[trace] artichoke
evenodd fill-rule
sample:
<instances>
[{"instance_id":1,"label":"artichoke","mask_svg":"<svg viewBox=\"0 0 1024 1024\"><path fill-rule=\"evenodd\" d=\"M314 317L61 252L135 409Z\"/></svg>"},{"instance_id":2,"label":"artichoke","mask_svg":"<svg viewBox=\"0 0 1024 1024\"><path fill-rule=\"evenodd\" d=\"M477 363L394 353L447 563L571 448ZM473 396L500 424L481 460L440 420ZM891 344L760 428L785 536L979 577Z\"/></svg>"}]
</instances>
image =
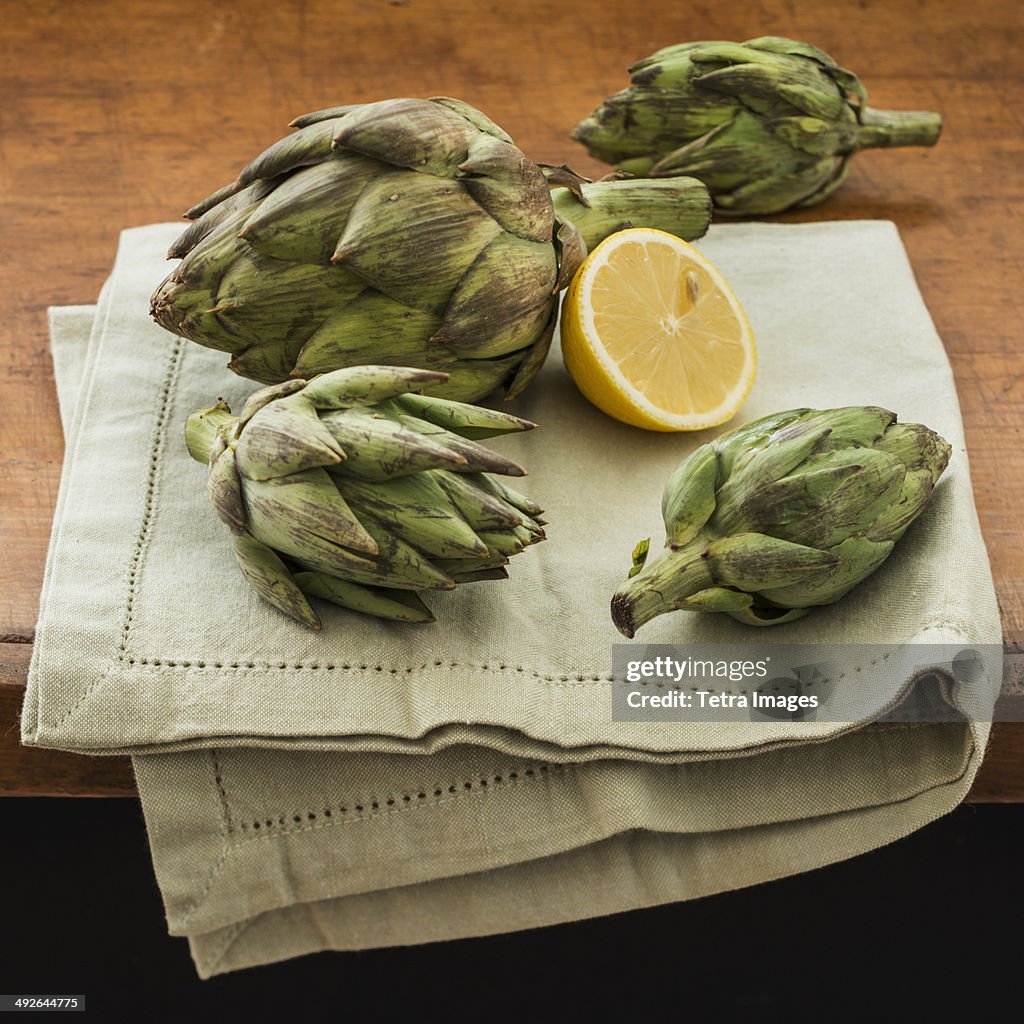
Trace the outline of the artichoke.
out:
<instances>
[{"instance_id":1,"label":"artichoke","mask_svg":"<svg viewBox=\"0 0 1024 1024\"><path fill-rule=\"evenodd\" d=\"M880 566L913 520L920 514L949 459L951 448L942 437L921 424L896 422L896 415L882 408L857 406L822 411L801 408L761 418L698 448L674 471L667 484L662 505L668 551L645 567L646 544L638 545L629 581L612 598L612 619L627 637L652 618L675 609L724 613L751 625L771 625L799 619L812 607L834 603Z\"/></svg>"},{"instance_id":2,"label":"artichoke","mask_svg":"<svg viewBox=\"0 0 1024 1024\"><path fill-rule=\"evenodd\" d=\"M631 173L650 176L692 175L707 183L717 209L732 214L761 215L822 202L840 186L848 171L850 157L863 148L935 144L941 131L941 116L930 112L889 112L869 108L866 91L857 77L815 46L781 37L761 37L741 44L716 40L665 47L630 68L632 86L610 97L574 129L571 137L585 145L594 157Z\"/></svg>"},{"instance_id":3,"label":"artichoke","mask_svg":"<svg viewBox=\"0 0 1024 1024\"><path fill-rule=\"evenodd\" d=\"M451 589L463 581L504 578L508 557L544 538L538 505L488 476L492 472L521 477L523 468L478 443L478 439L531 428L535 425L507 414L412 392L444 380L444 373L403 367L366 366L339 370L308 381L297 379L261 389L250 396L238 417L221 401L188 417L186 439L191 456L209 466L208 491L218 515L229 526L236 559L245 577L266 600L299 622L321 628L308 597L319 597L353 610L400 621L433 621L430 612L414 590Z\"/></svg>"},{"instance_id":4,"label":"artichoke","mask_svg":"<svg viewBox=\"0 0 1024 1024\"><path fill-rule=\"evenodd\" d=\"M298 128L248 165L236 180L186 213L194 221L170 249L169 257L184 257L152 297L152 316L169 331L231 354L230 369L268 384L359 364L409 365L448 372L449 380L431 391L444 397L473 402L505 385L513 397L528 384L546 357L554 328L557 292L569 281L589 247L628 224L665 230L691 240L707 229L711 201L704 186L695 180L587 182L566 168L543 167L527 159L504 131L469 105L449 98L399 99L319 111L293 121Z\"/></svg>"}]
</instances>

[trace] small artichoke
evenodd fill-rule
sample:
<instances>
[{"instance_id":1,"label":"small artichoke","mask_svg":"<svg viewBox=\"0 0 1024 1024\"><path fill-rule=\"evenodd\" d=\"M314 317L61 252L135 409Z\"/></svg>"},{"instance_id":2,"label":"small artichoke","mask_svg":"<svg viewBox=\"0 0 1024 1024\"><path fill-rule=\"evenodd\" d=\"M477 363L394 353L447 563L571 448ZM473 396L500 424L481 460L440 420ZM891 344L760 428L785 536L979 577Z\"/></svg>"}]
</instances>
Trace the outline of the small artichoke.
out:
<instances>
[{"instance_id":1,"label":"small artichoke","mask_svg":"<svg viewBox=\"0 0 1024 1024\"><path fill-rule=\"evenodd\" d=\"M920 514L950 458L950 445L940 436L921 424L896 422L896 415L881 408L855 406L824 411L797 409L761 418L696 449L671 475L662 498L668 550L645 567L646 545L638 546L629 580L611 599L612 619L626 637L657 616L675 609L726 613L750 625L770 625L792 621L816 606L834 603L881 565L912 521Z\"/></svg>"},{"instance_id":2,"label":"small artichoke","mask_svg":"<svg viewBox=\"0 0 1024 1024\"><path fill-rule=\"evenodd\" d=\"M245 577L267 601L302 624L321 628L308 597L322 598L350 609L389 619L418 622L433 621L429 610L413 591L452 588L464 581L505 578L508 557L544 538L538 505L488 476L489 472L520 476L526 471L476 440L533 427L533 423L494 411L412 392L444 380L444 373L402 367L366 366L334 371L309 381L297 379L255 391L236 417L223 402L189 416L185 438L193 458L209 465L208 489L213 506L231 531L235 556Z\"/></svg>"},{"instance_id":3,"label":"small artichoke","mask_svg":"<svg viewBox=\"0 0 1024 1024\"><path fill-rule=\"evenodd\" d=\"M706 231L711 206L706 188L694 179L588 182L564 168L542 167L524 156L507 134L480 112L456 99L395 99L324 110L296 119L298 129L251 162L236 180L187 212L193 222L171 248L168 256L183 259L152 296L152 315L165 329L232 356L229 367L241 375L269 384L359 364L409 365L447 371L450 380L431 391L444 397L473 402L504 386L512 397L526 386L544 362L554 330L558 291L568 283L589 248L623 226L652 227L694 240Z\"/></svg>"},{"instance_id":4,"label":"small artichoke","mask_svg":"<svg viewBox=\"0 0 1024 1024\"><path fill-rule=\"evenodd\" d=\"M848 171L850 156L867 147L933 146L941 131L941 116L930 112L889 112L869 108L866 91L857 77L813 45L779 37L761 37L742 44L719 41L697 42L667 47L630 67L632 86L610 97L574 129L571 137L585 145L593 156L626 172L653 177L690 174L707 183L717 209L730 214L763 215L822 202L840 186Z\"/></svg>"}]
</instances>

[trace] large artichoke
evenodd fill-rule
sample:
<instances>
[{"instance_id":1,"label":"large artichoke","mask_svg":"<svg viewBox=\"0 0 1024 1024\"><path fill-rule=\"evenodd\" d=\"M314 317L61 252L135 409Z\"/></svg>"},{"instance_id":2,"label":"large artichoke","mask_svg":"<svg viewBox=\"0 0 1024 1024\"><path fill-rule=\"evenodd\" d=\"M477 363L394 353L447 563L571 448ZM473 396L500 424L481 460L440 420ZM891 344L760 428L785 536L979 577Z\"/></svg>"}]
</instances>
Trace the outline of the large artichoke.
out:
<instances>
[{"instance_id":1,"label":"large artichoke","mask_svg":"<svg viewBox=\"0 0 1024 1024\"><path fill-rule=\"evenodd\" d=\"M392 366L366 366L339 370L308 381L296 379L256 391L236 417L223 402L189 416L185 434L191 456L209 465L209 494L220 518L230 527L237 562L246 578L266 600L302 623L318 629L321 623L306 598L319 597L348 608L397 621L432 621L431 613L413 591L453 588L462 581L503 578L509 557L544 537L539 507L486 474L523 475L524 469L474 440L534 427L533 423L494 411L411 392L443 380L444 373Z\"/></svg>"},{"instance_id":2,"label":"large artichoke","mask_svg":"<svg viewBox=\"0 0 1024 1024\"><path fill-rule=\"evenodd\" d=\"M420 366L448 371L451 380L431 393L472 402L505 385L513 396L524 388L544 361L553 334L557 292L569 281L588 248L627 224L663 229L691 240L707 228L711 202L703 185L691 179L657 183L645 180L588 183L564 168L544 168L525 157L504 131L469 105L449 98L392 100L324 110L295 120L298 129L250 163L236 180L187 212L194 221L168 253L183 260L154 293L151 312L162 327L230 355L232 370L266 384L366 363Z\"/></svg>"},{"instance_id":3,"label":"large artichoke","mask_svg":"<svg viewBox=\"0 0 1024 1024\"><path fill-rule=\"evenodd\" d=\"M887 112L868 107L867 93L857 77L815 46L781 37L761 37L742 44L712 40L667 47L630 67L632 86L610 97L572 131L573 138L585 145L593 156L626 171L645 176L694 175L709 186L716 208L731 214L772 214L793 206L808 206L824 200L838 188L847 174L851 155L864 148L935 144L941 131L941 116L928 112Z\"/></svg>"},{"instance_id":4,"label":"large artichoke","mask_svg":"<svg viewBox=\"0 0 1024 1024\"><path fill-rule=\"evenodd\" d=\"M770 625L798 619L812 607L834 603L881 565L912 521L921 513L952 451L944 439L923 425L897 423L895 414L877 407L849 407L824 411L798 409L761 418L696 449L671 475L662 498L668 551L644 567L645 545L638 546L630 578L612 599L612 617L619 630L629 637L651 618L676 609L727 613L747 624Z\"/></svg>"}]
</instances>

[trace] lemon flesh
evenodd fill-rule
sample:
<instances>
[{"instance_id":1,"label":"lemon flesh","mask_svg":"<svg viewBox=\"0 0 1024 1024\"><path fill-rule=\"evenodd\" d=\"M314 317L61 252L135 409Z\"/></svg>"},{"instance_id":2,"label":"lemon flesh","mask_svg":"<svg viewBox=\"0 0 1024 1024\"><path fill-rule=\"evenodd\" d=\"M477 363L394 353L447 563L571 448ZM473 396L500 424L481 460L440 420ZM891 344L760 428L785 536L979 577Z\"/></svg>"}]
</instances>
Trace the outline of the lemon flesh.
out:
<instances>
[{"instance_id":1,"label":"lemon flesh","mask_svg":"<svg viewBox=\"0 0 1024 1024\"><path fill-rule=\"evenodd\" d=\"M756 351L752 331L737 297L717 269L698 251L673 235L650 229L628 229L610 236L587 257L567 291L562 310L562 346L566 366L582 393L602 411L632 425L663 431L697 430L724 423L736 414L751 389L756 371Z\"/></svg>"}]
</instances>

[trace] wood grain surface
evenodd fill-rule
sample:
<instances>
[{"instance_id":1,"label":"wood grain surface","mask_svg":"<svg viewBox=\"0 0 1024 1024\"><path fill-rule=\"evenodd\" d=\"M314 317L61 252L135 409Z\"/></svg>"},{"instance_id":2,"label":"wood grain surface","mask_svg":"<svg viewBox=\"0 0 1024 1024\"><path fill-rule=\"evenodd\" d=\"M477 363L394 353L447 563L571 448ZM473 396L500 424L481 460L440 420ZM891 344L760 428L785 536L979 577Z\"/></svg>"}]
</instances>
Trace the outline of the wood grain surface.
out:
<instances>
[{"instance_id":1,"label":"wood grain surface","mask_svg":"<svg viewBox=\"0 0 1024 1024\"><path fill-rule=\"evenodd\" d=\"M827 204L779 220L889 218L897 224L953 366L963 409L977 504L990 555L1010 651L1024 645L1024 447L1024 361L1020 309L1024 278L1021 230L1024 225L1024 84L1018 54L1024 41L1024 7L1015 0L894 0L841 4L780 0L718 5L606 0L592 6L531 0L500 4L460 0L249 2L222 5L190 0L44 0L35 4L0 0L0 451L0 649L0 705L0 792L101 793L131 790L127 762L20 750L14 720L32 638L63 449L47 341L46 307L94 300L113 260L120 228L174 219L195 200L232 178L247 160L283 134L291 117L322 106L399 96L457 95L486 110L533 158L600 175L604 170L566 137L571 127L606 95L625 86L628 63L666 44L702 38L744 39L769 33L815 42L862 77L877 107L939 110L945 118L944 136L934 150L869 151L856 159L845 187ZM1024 730L999 726L974 796L989 800L1024 800Z\"/></svg>"}]
</instances>

